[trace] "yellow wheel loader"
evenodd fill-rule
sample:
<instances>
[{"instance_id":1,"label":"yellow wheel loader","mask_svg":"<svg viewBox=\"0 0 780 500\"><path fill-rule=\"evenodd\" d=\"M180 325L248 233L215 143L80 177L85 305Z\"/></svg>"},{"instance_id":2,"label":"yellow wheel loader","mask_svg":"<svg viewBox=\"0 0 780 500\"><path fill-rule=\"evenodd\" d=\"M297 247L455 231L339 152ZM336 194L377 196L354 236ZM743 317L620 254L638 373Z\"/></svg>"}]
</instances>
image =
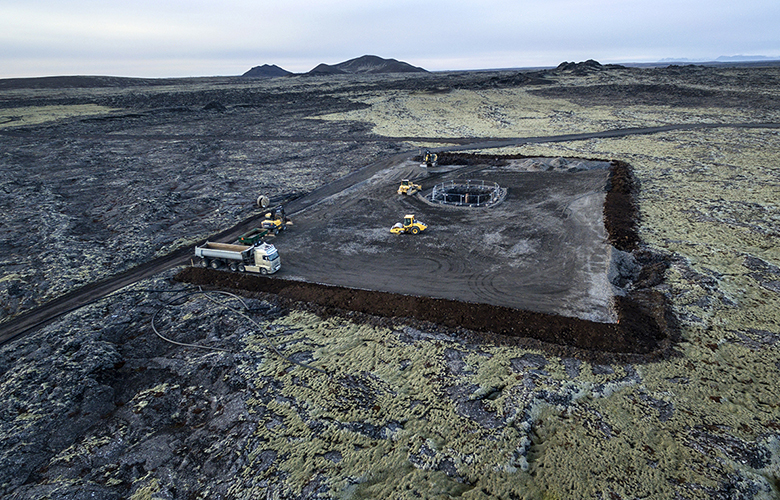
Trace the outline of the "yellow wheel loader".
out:
<instances>
[{"instance_id":1,"label":"yellow wheel loader","mask_svg":"<svg viewBox=\"0 0 780 500\"><path fill-rule=\"evenodd\" d=\"M391 227L390 232L394 234L408 233L415 234L415 235L425 230L429 226L415 219L413 214L411 215L405 215L403 223L397 223Z\"/></svg>"}]
</instances>

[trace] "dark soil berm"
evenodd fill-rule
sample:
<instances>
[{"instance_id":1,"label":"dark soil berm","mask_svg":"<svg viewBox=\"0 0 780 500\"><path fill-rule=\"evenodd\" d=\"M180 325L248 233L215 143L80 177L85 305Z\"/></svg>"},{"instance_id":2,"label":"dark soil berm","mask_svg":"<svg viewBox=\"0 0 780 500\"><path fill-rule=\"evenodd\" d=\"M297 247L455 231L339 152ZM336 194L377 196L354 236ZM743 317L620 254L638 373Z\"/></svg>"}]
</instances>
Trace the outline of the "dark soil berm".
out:
<instances>
[{"instance_id":1,"label":"dark soil berm","mask_svg":"<svg viewBox=\"0 0 780 500\"><path fill-rule=\"evenodd\" d=\"M663 300L660 295L647 294L639 300L617 296L618 324L598 323L580 319L485 304L357 289L237 273L231 273L196 267L186 267L175 276L177 281L220 288L269 293L292 301L316 304L325 308L318 311L330 315L342 310L389 318L408 318L416 321L437 324L453 330L463 328L482 335L483 340L494 342L490 335L518 338L530 338L549 344L572 347L580 350L619 354L659 355L668 347L671 339Z\"/></svg>"}]
</instances>

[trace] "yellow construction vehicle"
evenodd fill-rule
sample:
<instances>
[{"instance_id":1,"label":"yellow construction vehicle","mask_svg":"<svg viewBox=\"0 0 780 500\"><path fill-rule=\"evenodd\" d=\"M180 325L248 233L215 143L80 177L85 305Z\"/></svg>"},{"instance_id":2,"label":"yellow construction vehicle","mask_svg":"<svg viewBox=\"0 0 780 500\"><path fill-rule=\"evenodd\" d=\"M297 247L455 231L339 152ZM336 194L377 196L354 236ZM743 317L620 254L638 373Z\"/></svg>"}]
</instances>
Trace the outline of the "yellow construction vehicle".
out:
<instances>
[{"instance_id":1,"label":"yellow construction vehicle","mask_svg":"<svg viewBox=\"0 0 780 500\"><path fill-rule=\"evenodd\" d=\"M423 231L427 228L427 225L421 222L416 220L414 214L404 216L404 223L397 223L391 227L390 232L394 234L408 233L415 234L415 235Z\"/></svg>"},{"instance_id":2,"label":"yellow construction vehicle","mask_svg":"<svg viewBox=\"0 0 780 500\"><path fill-rule=\"evenodd\" d=\"M408 179L403 179L397 191L398 195L412 195L416 193L422 189L421 185L413 183Z\"/></svg>"},{"instance_id":3,"label":"yellow construction vehicle","mask_svg":"<svg viewBox=\"0 0 780 500\"><path fill-rule=\"evenodd\" d=\"M438 157L436 153L432 153L426 150L423 156L423 161L420 166L423 167L428 167L428 168L437 166Z\"/></svg>"},{"instance_id":4,"label":"yellow construction vehicle","mask_svg":"<svg viewBox=\"0 0 780 500\"><path fill-rule=\"evenodd\" d=\"M271 231L274 235L287 228L287 226L293 224L285 215L284 209L281 205L270 210L264 214L265 218L261 223L261 228Z\"/></svg>"}]
</instances>

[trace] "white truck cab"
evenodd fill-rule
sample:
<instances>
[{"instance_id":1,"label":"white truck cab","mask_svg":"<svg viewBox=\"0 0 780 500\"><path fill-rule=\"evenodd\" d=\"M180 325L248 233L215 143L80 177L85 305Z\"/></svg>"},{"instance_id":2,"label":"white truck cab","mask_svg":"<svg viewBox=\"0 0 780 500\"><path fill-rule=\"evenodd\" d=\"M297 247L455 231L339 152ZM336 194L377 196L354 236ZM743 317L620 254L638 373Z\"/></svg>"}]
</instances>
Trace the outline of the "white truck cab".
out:
<instances>
[{"instance_id":1,"label":"white truck cab","mask_svg":"<svg viewBox=\"0 0 780 500\"><path fill-rule=\"evenodd\" d=\"M281 261L277 250L274 245L267 243L261 243L253 247L254 257L254 265L245 265L245 270L251 272L258 272L264 274L272 274L279 270L281 266Z\"/></svg>"}]
</instances>

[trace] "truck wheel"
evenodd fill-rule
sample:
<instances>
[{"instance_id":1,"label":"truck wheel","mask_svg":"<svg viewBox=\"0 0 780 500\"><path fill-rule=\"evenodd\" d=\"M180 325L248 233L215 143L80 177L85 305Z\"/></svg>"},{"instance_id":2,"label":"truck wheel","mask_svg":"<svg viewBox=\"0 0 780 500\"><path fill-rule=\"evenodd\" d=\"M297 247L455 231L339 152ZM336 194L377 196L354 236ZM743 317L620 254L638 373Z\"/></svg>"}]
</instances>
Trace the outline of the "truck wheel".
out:
<instances>
[{"instance_id":1,"label":"truck wheel","mask_svg":"<svg viewBox=\"0 0 780 500\"><path fill-rule=\"evenodd\" d=\"M229 267L230 271L235 272L237 271L237 265L235 262L231 262L229 265Z\"/></svg>"},{"instance_id":2,"label":"truck wheel","mask_svg":"<svg viewBox=\"0 0 780 500\"><path fill-rule=\"evenodd\" d=\"M238 271L242 273L245 272L245 266L242 264L238 264L238 268L237 266Z\"/></svg>"},{"instance_id":3,"label":"truck wheel","mask_svg":"<svg viewBox=\"0 0 780 500\"><path fill-rule=\"evenodd\" d=\"M419 233L419 228L417 227L413 227L411 230L412 234L416 235L417 234Z\"/></svg>"},{"instance_id":4,"label":"truck wheel","mask_svg":"<svg viewBox=\"0 0 780 500\"><path fill-rule=\"evenodd\" d=\"M219 269L220 265L220 261L215 259L211 261L210 266L213 269Z\"/></svg>"},{"instance_id":5,"label":"truck wheel","mask_svg":"<svg viewBox=\"0 0 780 500\"><path fill-rule=\"evenodd\" d=\"M261 274L266 275L268 274L268 270L265 268L261 268L260 270Z\"/></svg>"},{"instance_id":6,"label":"truck wheel","mask_svg":"<svg viewBox=\"0 0 780 500\"><path fill-rule=\"evenodd\" d=\"M200 260L199 265L204 268L209 267L209 263L208 259L204 259L206 258Z\"/></svg>"}]
</instances>

